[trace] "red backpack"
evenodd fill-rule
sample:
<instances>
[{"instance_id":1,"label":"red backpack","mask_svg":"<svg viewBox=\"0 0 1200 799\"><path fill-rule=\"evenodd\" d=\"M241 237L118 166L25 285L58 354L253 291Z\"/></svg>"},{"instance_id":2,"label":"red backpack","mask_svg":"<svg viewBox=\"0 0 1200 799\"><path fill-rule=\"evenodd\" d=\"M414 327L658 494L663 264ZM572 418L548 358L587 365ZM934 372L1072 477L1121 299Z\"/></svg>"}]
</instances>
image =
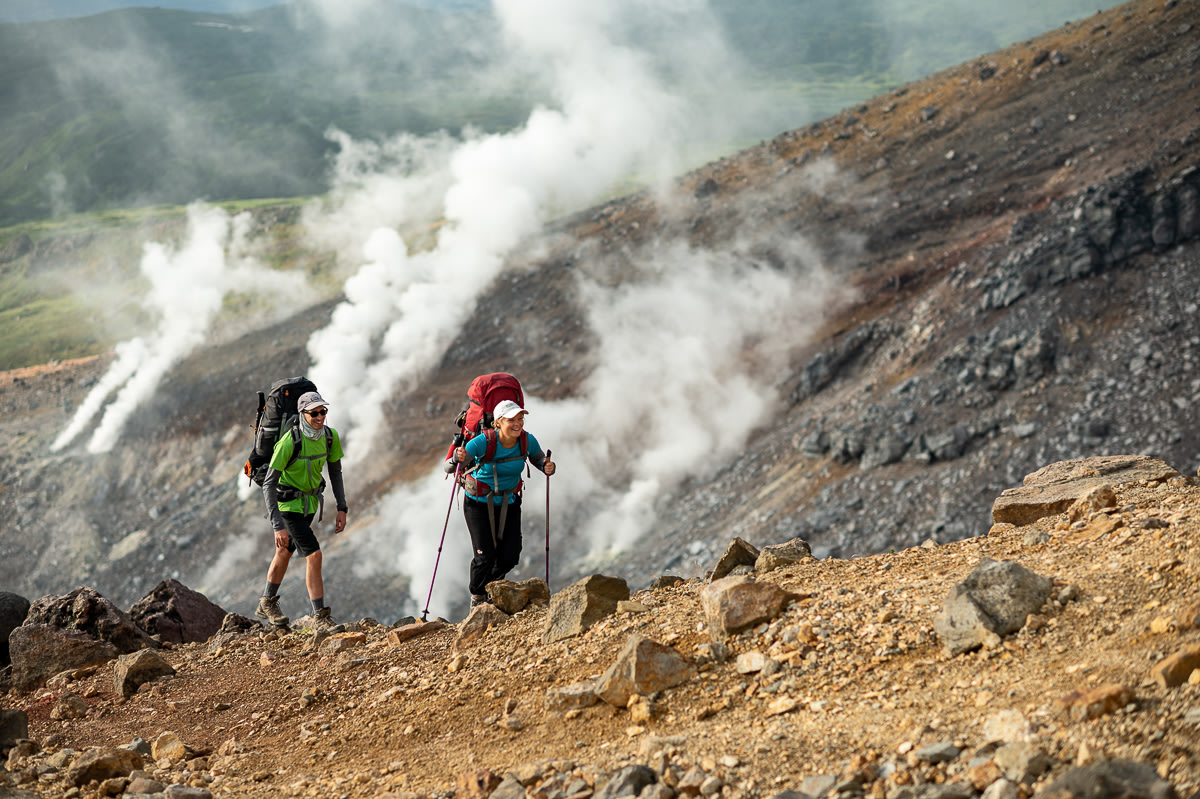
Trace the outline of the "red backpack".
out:
<instances>
[{"instance_id":1,"label":"red backpack","mask_svg":"<svg viewBox=\"0 0 1200 799\"><path fill-rule=\"evenodd\" d=\"M496 405L505 400L511 400L523 407L524 403L521 385L516 377L508 373L499 372L479 376L472 380L467 392L468 402L455 419L456 434L446 457L451 457L455 448L463 445L477 435L492 429L493 417L492 412ZM488 455L494 454L495 445L489 437ZM525 444L522 440L522 448L524 452Z\"/></svg>"},{"instance_id":2,"label":"red backpack","mask_svg":"<svg viewBox=\"0 0 1200 799\"><path fill-rule=\"evenodd\" d=\"M498 444L498 433L492 426L494 419L492 411L501 402L509 399L523 407L523 394L519 381L513 375L505 373L494 373L475 377L468 389L468 401L455 420L456 432L447 455L447 472L452 471L450 461L455 449L479 435L483 435L486 440L485 452L481 462L497 462L526 458L528 451L528 434L522 431L519 438L519 455L496 459L495 455ZM458 483L472 495L493 493L487 485L476 481L469 471L464 473L458 473ZM520 493L520 483L514 493Z\"/></svg>"}]
</instances>

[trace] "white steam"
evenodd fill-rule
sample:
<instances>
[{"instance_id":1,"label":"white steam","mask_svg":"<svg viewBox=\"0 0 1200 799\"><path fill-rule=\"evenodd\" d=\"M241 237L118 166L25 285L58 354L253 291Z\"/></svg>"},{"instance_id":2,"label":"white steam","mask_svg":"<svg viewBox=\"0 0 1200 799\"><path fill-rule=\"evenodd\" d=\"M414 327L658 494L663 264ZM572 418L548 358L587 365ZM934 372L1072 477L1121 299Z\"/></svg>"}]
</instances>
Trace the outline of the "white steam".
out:
<instances>
[{"instance_id":1,"label":"white steam","mask_svg":"<svg viewBox=\"0 0 1200 799\"><path fill-rule=\"evenodd\" d=\"M223 210L195 203L188 208L186 237L179 249L154 241L145 245L139 269L151 286L141 303L157 322L153 332L118 344L116 360L80 406L69 425L52 444L52 450L59 451L85 431L92 429L87 448L91 453L108 452L118 440L127 420L154 392L166 372L207 340L213 320L221 309L225 295L235 291L283 291L274 272L259 265L245 254L250 218L244 214L232 219ZM104 409L99 422L93 425L93 419ZM294 279L289 283L300 289L300 280ZM105 406L107 399L115 392L115 397Z\"/></svg>"},{"instance_id":2,"label":"white steam","mask_svg":"<svg viewBox=\"0 0 1200 799\"><path fill-rule=\"evenodd\" d=\"M336 209L309 220L324 241L346 251L347 231L356 231L363 265L344 287L346 296L326 328L310 337L311 377L339 407L339 430L354 441L347 451L351 464L381 441L385 402L410 390L439 358L518 245L540 231L546 220L594 201L631 174L660 186L681 168L681 148L696 124L684 90L662 79L651 54L629 45L629 19L669 25L690 14L689 39L702 42L708 66L697 73L706 77L724 58L717 35L696 39L695 17L706 19L704 3L663 0L659 3L497 0L494 7L509 44L553 79L560 107L537 109L519 129L503 135L470 135L453 151L430 147L420 152L411 139L367 146L335 132L342 149ZM551 508L552 549L560 559L598 558L626 548L653 524L662 498L691 478L703 479L724 466L775 410L777 375L784 373L789 348L803 342L829 300L831 287L814 253L795 235L773 245L775 257L768 266L737 244L722 252L696 251L683 244L648 246L629 279L580 278L578 296L596 340L596 366L574 400L546 404L527 394L528 427L559 462ZM451 490L438 465L420 482L398 488L350 541L360 576L406 573L417 610L424 609L435 565L439 565L430 610L441 614L464 598L470 545L459 506L448 507ZM524 508L526 562L539 560L545 477L534 474ZM440 214L435 245L423 250L406 240ZM580 265L579 274L603 272L603 264Z\"/></svg>"},{"instance_id":3,"label":"white steam","mask_svg":"<svg viewBox=\"0 0 1200 799\"><path fill-rule=\"evenodd\" d=\"M381 428L383 403L411 385L442 355L479 295L500 272L506 255L552 216L588 203L631 174L662 181L680 166L673 154L687 127L683 102L661 84L650 57L617 41L625 22L645 4L628 1L601 3L536 0L498 0L494 10L509 41L526 60L553 76L561 108L537 108L522 127L508 134L469 137L449 158L440 211L443 219L434 248L413 254L394 228L411 220L400 218L368 235L361 254L366 263L347 286L346 300L335 312L329 326L311 337L308 350L315 363L309 374L328 396L351 398L341 422L355 442L348 458L361 459ZM419 194L403 181L389 183L387 194L397 211ZM378 207L346 191L343 207ZM666 6L677 13L703 9L703 4L674 2ZM418 169L408 178L427 188L437 183Z\"/></svg>"},{"instance_id":4,"label":"white steam","mask_svg":"<svg viewBox=\"0 0 1200 799\"><path fill-rule=\"evenodd\" d=\"M548 403L526 392L527 428L552 455L560 469L551 480L551 581L563 562L595 562L629 548L657 521L661 499L690 479L707 480L741 450L752 431L772 418L777 410L777 377L785 373L790 350L807 339L839 289L804 239L794 236L775 245L771 266L740 247L718 252L696 250L681 244L659 247L634 263L637 273L613 288L605 279L580 279L579 297L596 340L597 364L574 399ZM354 543L375 554L358 560L362 574L396 571L411 576L411 601L424 608L452 487L437 468L419 484L401 487L383 502L378 518ZM465 597L469 542L458 503L451 513L431 603L433 613L444 613ZM527 484L524 509L526 571L514 579L542 576L545 477L535 472Z\"/></svg>"}]
</instances>

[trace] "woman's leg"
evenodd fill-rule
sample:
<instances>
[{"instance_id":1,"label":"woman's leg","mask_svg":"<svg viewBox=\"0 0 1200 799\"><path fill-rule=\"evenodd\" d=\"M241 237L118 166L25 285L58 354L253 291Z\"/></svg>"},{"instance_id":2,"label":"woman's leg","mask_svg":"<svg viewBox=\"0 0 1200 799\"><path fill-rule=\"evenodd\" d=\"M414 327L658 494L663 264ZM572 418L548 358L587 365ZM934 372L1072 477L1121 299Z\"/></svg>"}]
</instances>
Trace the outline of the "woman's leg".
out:
<instances>
[{"instance_id":1,"label":"woman's leg","mask_svg":"<svg viewBox=\"0 0 1200 799\"><path fill-rule=\"evenodd\" d=\"M493 541L492 524L488 518L488 504L469 499L464 499L464 515L472 542L473 556L470 564L469 583L470 594L477 596L486 595L486 584L491 581L496 555L496 547Z\"/></svg>"},{"instance_id":2,"label":"woman's leg","mask_svg":"<svg viewBox=\"0 0 1200 799\"><path fill-rule=\"evenodd\" d=\"M521 502L519 496L511 499L506 512L503 537L499 540L490 580L503 579L507 573L519 564L522 546L521 527Z\"/></svg>"}]
</instances>

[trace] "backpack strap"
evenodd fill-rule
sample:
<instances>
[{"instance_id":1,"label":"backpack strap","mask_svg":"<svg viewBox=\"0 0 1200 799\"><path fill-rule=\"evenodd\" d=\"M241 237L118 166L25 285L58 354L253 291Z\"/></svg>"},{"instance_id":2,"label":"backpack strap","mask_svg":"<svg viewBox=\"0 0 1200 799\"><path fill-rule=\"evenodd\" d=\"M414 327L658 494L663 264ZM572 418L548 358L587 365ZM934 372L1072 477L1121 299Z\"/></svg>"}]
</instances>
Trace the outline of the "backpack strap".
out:
<instances>
[{"instance_id":1,"label":"backpack strap","mask_svg":"<svg viewBox=\"0 0 1200 799\"><path fill-rule=\"evenodd\" d=\"M486 447L481 463L491 462L498 463L527 458L528 451L528 434L523 431L519 436L519 454L496 459L495 455L498 445L498 433L493 427L484 431Z\"/></svg>"},{"instance_id":2,"label":"backpack strap","mask_svg":"<svg viewBox=\"0 0 1200 799\"><path fill-rule=\"evenodd\" d=\"M323 520L323 491L325 487L325 481L323 476L318 486L313 492L304 492L295 487L280 483L286 497L279 501L290 501L298 498L302 499L309 496L315 497L318 501L318 521ZM297 416L295 421L289 428L289 433L292 437L293 451L281 474L293 465L298 458L302 449L301 435L299 429L299 418ZM327 458L332 449L333 443L333 437L332 430L328 426L324 427Z\"/></svg>"},{"instance_id":3,"label":"backpack strap","mask_svg":"<svg viewBox=\"0 0 1200 799\"><path fill-rule=\"evenodd\" d=\"M283 471L292 466L298 458L302 448L301 435L299 429L299 419L297 416L295 421L289 428L289 433L292 439L293 449L292 453L284 467ZM333 438L332 431L327 425L324 429L326 446L326 456L331 452L333 444Z\"/></svg>"}]
</instances>

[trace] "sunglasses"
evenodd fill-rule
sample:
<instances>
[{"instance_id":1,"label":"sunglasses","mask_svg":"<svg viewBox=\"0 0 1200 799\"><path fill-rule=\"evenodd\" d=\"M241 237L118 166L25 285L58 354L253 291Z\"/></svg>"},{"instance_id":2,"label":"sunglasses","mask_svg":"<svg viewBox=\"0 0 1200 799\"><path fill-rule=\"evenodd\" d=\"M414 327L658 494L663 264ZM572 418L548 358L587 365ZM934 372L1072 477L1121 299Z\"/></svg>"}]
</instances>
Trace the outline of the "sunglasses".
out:
<instances>
[{"instance_id":1,"label":"sunglasses","mask_svg":"<svg viewBox=\"0 0 1200 799\"><path fill-rule=\"evenodd\" d=\"M303 412L310 416L326 416L328 412L328 408L323 408L315 410L307 410Z\"/></svg>"}]
</instances>

